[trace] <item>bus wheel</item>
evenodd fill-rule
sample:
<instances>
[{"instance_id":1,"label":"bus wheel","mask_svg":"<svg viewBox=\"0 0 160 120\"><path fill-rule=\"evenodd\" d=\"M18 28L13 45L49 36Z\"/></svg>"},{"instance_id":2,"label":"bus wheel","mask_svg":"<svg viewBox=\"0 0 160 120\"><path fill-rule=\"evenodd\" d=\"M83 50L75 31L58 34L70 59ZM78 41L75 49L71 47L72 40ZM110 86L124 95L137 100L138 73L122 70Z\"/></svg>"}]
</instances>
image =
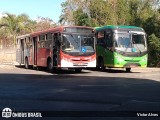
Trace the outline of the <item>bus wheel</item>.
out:
<instances>
[{"instance_id":1,"label":"bus wheel","mask_svg":"<svg viewBox=\"0 0 160 120\"><path fill-rule=\"evenodd\" d=\"M131 68L126 68L126 72L131 72Z\"/></svg>"},{"instance_id":2,"label":"bus wheel","mask_svg":"<svg viewBox=\"0 0 160 120\"><path fill-rule=\"evenodd\" d=\"M51 60L48 60L47 65L47 71L49 72L53 72L52 64Z\"/></svg>"},{"instance_id":3,"label":"bus wheel","mask_svg":"<svg viewBox=\"0 0 160 120\"><path fill-rule=\"evenodd\" d=\"M25 68L28 69L29 69L29 67L28 58L25 58Z\"/></svg>"},{"instance_id":4,"label":"bus wheel","mask_svg":"<svg viewBox=\"0 0 160 120\"><path fill-rule=\"evenodd\" d=\"M75 71L76 73L80 73L82 70L81 68L76 68Z\"/></svg>"},{"instance_id":5,"label":"bus wheel","mask_svg":"<svg viewBox=\"0 0 160 120\"><path fill-rule=\"evenodd\" d=\"M103 59L102 58L99 62L99 70L103 72L104 70L105 72L105 68Z\"/></svg>"}]
</instances>

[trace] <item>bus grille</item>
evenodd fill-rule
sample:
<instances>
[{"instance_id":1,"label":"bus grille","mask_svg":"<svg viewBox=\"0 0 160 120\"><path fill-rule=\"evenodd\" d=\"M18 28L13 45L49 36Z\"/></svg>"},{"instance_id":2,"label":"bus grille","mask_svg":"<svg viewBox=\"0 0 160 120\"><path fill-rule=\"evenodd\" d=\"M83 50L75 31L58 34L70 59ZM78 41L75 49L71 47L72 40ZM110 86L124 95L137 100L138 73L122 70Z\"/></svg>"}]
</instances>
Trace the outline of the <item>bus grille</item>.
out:
<instances>
[{"instance_id":1,"label":"bus grille","mask_svg":"<svg viewBox=\"0 0 160 120\"><path fill-rule=\"evenodd\" d=\"M124 60L127 62L139 62L141 60Z\"/></svg>"}]
</instances>

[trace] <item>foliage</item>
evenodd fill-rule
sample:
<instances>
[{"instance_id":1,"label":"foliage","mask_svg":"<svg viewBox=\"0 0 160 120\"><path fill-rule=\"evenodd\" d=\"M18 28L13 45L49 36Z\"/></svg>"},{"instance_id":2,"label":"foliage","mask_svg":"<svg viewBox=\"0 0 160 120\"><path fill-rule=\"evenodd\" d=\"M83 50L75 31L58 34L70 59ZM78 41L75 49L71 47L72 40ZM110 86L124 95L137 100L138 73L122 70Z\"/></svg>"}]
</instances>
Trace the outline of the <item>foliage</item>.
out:
<instances>
[{"instance_id":1,"label":"foliage","mask_svg":"<svg viewBox=\"0 0 160 120\"><path fill-rule=\"evenodd\" d=\"M68 0L62 4L62 13L60 17L60 21L58 21L62 24L67 24L78 25L76 24L80 22L78 21L85 22L80 24L86 24L86 20L87 21L87 25L95 27L96 26L100 26L109 24L113 24L117 25L119 24L123 25L125 24L129 24L130 17L129 10L129 5L126 5L126 3L128 4L127 0L84 0L80 1L74 0ZM80 15L80 11L81 9L81 13ZM78 17L75 17L76 16Z\"/></svg>"},{"instance_id":2,"label":"foliage","mask_svg":"<svg viewBox=\"0 0 160 120\"><path fill-rule=\"evenodd\" d=\"M5 31L8 36L12 39L13 39L14 47L16 44L16 36L21 34L24 33L29 32L28 30L32 28L28 26L30 25L29 24L30 22L29 17L25 14L18 15L18 16L10 14L11 13L5 13L6 16L3 17L1 21L0 26L1 30Z\"/></svg>"},{"instance_id":3,"label":"foliage","mask_svg":"<svg viewBox=\"0 0 160 120\"><path fill-rule=\"evenodd\" d=\"M35 22L34 29L34 31L41 31L45 29L48 29L52 27L55 27L56 25L53 21L52 19L48 18L46 18L38 16L37 21L33 21Z\"/></svg>"},{"instance_id":4,"label":"foliage","mask_svg":"<svg viewBox=\"0 0 160 120\"><path fill-rule=\"evenodd\" d=\"M73 12L73 17L75 21L74 21L76 25L83 26L89 26L90 24L89 25L90 20L89 22L89 18L86 12L85 14L81 8L80 8L78 9L77 10Z\"/></svg>"},{"instance_id":5,"label":"foliage","mask_svg":"<svg viewBox=\"0 0 160 120\"><path fill-rule=\"evenodd\" d=\"M160 38L156 37L155 34L153 34L149 36L149 46L148 44L149 50L149 65L151 66L160 67Z\"/></svg>"},{"instance_id":6,"label":"foliage","mask_svg":"<svg viewBox=\"0 0 160 120\"><path fill-rule=\"evenodd\" d=\"M28 15L24 14L16 15L18 16L9 13L5 13L5 17L4 15L1 19L0 17L0 48L12 47L16 45L16 37L19 35L21 35L36 31L45 30L43 29L48 29L55 26L56 25L52 20L48 18L38 17L36 21L31 20Z\"/></svg>"}]
</instances>

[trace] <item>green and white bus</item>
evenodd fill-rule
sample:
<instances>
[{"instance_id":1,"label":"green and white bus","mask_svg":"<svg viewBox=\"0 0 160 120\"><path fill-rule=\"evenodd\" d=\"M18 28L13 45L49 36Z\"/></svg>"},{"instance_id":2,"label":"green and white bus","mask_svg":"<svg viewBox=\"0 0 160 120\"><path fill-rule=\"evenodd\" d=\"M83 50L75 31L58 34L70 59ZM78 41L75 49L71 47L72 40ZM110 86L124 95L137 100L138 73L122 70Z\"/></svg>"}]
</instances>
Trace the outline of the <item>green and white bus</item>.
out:
<instances>
[{"instance_id":1,"label":"green and white bus","mask_svg":"<svg viewBox=\"0 0 160 120\"><path fill-rule=\"evenodd\" d=\"M97 27L95 28L96 34L97 43L96 47L97 59L97 67L102 71L104 71L106 67L111 68L125 68L127 72L130 72L132 67L147 67L147 60L148 58L147 49L146 34L143 28L134 26L116 26L108 25L110 26Z\"/></svg>"}]
</instances>

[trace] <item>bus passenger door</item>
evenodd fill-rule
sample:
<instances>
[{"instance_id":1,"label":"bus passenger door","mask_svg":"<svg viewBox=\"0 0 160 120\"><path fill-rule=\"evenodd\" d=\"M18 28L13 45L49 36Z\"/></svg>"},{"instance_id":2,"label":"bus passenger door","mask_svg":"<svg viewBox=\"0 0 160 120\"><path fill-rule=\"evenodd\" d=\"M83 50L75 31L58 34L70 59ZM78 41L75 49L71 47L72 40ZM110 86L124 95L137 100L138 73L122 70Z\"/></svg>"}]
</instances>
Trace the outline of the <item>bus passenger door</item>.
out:
<instances>
[{"instance_id":1,"label":"bus passenger door","mask_svg":"<svg viewBox=\"0 0 160 120\"><path fill-rule=\"evenodd\" d=\"M37 37L33 37L33 64L36 65L37 65Z\"/></svg>"},{"instance_id":2,"label":"bus passenger door","mask_svg":"<svg viewBox=\"0 0 160 120\"><path fill-rule=\"evenodd\" d=\"M21 39L21 63L24 64L24 39Z\"/></svg>"},{"instance_id":3,"label":"bus passenger door","mask_svg":"<svg viewBox=\"0 0 160 120\"><path fill-rule=\"evenodd\" d=\"M52 41L53 45L53 66L56 67L59 65L60 65L60 46L59 37L58 33L54 33L53 38L53 43Z\"/></svg>"},{"instance_id":4,"label":"bus passenger door","mask_svg":"<svg viewBox=\"0 0 160 120\"><path fill-rule=\"evenodd\" d=\"M21 53L22 55L21 50L21 39L17 39L17 43L16 56L16 62L20 63L18 64L21 65L22 64L21 57Z\"/></svg>"}]
</instances>

